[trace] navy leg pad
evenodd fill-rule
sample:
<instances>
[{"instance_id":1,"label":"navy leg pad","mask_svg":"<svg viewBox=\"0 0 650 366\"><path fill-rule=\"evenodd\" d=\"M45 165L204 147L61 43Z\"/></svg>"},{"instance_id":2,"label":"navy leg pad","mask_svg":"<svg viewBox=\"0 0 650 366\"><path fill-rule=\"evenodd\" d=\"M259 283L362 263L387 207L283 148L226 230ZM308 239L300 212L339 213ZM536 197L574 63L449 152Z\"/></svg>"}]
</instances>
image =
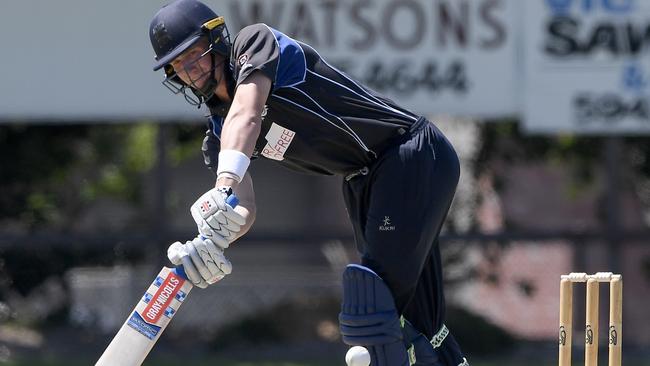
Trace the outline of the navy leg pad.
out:
<instances>
[{"instance_id":1,"label":"navy leg pad","mask_svg":"<svg viewBox=\"0 0 650 366\"><path fill-rule=\"evenodd\" d=\"M353 346L364 346L370 353L372 366L409 366L408 355L403 340L399 316L395 307L394 299L388 287L380 277L367 267L356 265L348 265L343 275L343 298L342 309L339 315L340 329L344 343Z\"/></svg>"}]
</instances>

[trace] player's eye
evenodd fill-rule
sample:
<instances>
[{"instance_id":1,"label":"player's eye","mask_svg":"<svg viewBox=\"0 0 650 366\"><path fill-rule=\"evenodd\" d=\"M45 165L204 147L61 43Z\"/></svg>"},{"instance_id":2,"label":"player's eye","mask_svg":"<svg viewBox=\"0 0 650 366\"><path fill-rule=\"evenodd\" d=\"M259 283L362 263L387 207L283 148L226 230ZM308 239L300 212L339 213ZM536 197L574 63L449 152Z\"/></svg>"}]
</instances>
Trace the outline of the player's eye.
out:
<instances>
[{"instance_id":1,"label":"player's eye","mask_svg":"<svg viewBox=\"0 0 650 366\"><path fill-rule=\"evenodd\" d=\"M181 58L177 58L173 60L172 61L171 63L172 67L176 68L182 64L182 60Z\"/></svg>"}]
</instances>

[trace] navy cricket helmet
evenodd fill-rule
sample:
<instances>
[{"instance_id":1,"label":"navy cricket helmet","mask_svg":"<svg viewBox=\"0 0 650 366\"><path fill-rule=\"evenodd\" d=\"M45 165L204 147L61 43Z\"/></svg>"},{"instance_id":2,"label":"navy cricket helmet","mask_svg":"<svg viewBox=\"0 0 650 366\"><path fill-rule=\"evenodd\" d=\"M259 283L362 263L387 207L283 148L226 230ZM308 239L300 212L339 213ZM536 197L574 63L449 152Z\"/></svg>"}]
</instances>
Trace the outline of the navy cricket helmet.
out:
<instances>
[{"instance_id":1,"label":"navy cricket helmet","mask_svg":"<svg viewBox=\"0 0 650 366\"><path fill-rule=\"evenodd\" d=\"M176 0L161 8L155 15L150 23L149 32L151 43L155 53L154 71L164 68L165 76L164 85L176 94L182 93L191 105L199 105L214 96L214 89L218 83L214 80L215 54L223 56L225 61L229 58L231 46L230 37L223 17L219 16L206 5L196 0ZM198 42L203 36L208 40L208 52L212 60L209 82L201 88L183 83L170 64L175 58ZM188 94L186 90L188 86L195 96Z\"/></svg>"}]
</instances>

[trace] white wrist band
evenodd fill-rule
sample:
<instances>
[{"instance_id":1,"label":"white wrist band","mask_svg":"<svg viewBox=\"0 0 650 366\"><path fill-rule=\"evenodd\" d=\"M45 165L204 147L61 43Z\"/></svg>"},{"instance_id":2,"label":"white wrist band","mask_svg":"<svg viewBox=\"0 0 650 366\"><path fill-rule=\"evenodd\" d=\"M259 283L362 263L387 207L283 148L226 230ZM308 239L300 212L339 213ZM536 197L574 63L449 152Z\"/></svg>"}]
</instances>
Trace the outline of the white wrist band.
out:
<instances>
[{"instance_id":1,"label":"white wrist band","mask_svg":"<svg viewBox=\"0 0 650 366\"><path fill-rule=\"evenodd\" d=\"M239 151L235 150L221 150L219 154L218 161L217 175L220 175L222 173L229 173L234 175L238 177L237 181L241 182L250 163L250 159L243 153Z\"/></svg>"}]
</instances>

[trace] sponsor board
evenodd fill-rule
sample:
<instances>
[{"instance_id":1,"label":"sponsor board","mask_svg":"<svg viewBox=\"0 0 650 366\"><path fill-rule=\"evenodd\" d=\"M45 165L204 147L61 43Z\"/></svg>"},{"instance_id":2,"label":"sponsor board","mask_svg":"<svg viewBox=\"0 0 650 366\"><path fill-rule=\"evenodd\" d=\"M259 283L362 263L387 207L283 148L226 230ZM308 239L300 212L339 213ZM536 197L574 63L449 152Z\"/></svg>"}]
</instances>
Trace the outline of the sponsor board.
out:
<instances>
[{"instance_id":1,"label":"sponsor board","mask_svg":"<svg viewBox=\"0 0 650 366\"><path fill-rule=\"evenodd\" d=\"M527 131L535 133L552 133L565 132L587 134L634 134L650 132L650 36L650 2L642 0L537 0L525 2L526 35L525 50L525 83L524 124Z\"/></svg>"}]
</instances>

